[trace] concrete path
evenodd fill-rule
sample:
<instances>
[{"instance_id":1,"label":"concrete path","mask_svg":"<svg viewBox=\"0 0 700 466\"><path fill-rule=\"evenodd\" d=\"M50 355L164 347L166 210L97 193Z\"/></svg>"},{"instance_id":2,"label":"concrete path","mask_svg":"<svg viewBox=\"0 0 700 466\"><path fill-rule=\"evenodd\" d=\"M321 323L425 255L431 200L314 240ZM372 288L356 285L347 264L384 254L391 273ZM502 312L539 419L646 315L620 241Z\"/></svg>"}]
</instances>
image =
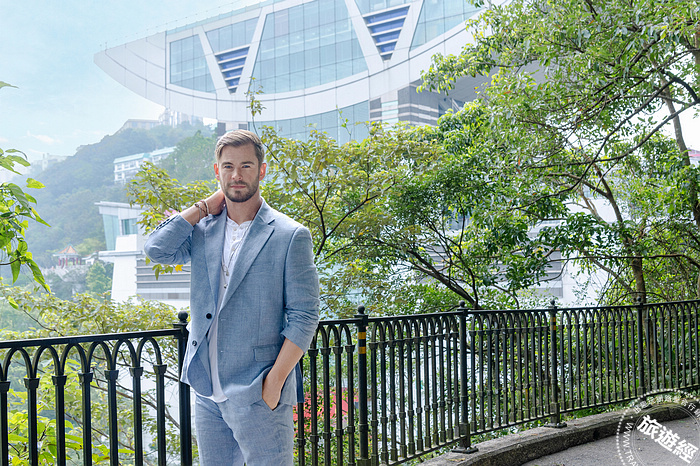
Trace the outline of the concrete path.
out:
<instances>
[{"instance_id":1,"label":"concrete path","mask_svg":"<svg viewBox=\"0 0 700 466\"><path fill-rule=\"evenodd\" d=\"M659 405L635 413L630 410L595 415L567 422L567 427L561 428L540 427L477 444L479 451L471 454L450 453L424 462L426 466L603 466L611 465L638 466L671 466L700 465L700 421L696 415L688 417L688 412L676 405Z\"/></svg>"},{"instance_id":2,"label":"concrete path","mask_svg":"<svg viewBox=\"0 0 700 466\"><path fill-rule=\"evenodd\" d=\"M616 435L570 448L566 450L523 463L524 466L588 466L595 465L599 466L614 465L676 465L699 464L700 454L696 453L689 459L686 453L685 458L691 460L690 464L679 456L673 454L674 447L671 452L663 447L649 436L635 429L631 434L629 441ZM696 418L686 418L678 420L664 422L663 426L670 430L682 439L700 438L700 433ZM695 446L700 446L696 439Z\"/></svg>"}]
</instances>

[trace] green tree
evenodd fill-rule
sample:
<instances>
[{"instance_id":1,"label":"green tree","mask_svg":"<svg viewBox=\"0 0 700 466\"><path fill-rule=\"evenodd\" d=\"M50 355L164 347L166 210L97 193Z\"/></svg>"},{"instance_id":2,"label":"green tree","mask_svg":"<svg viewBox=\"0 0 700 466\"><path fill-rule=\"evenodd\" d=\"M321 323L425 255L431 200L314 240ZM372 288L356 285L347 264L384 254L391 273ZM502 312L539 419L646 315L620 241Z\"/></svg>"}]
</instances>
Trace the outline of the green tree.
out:
<instances>
[{"instance_id":1,"label":"green tree","mask_svg":"<svg viewBox=\"0 0 700 466\"><path fill-rule=\"evenodd\" d=\"M113 264L106 264L98 260L89 268L86 277L86 288L88 292L100 295L105 294L109 299L112 285L112 276Z\"/></svg>"},{"instance_id":2,"label":"green tree","mask_svg":"<svg viewBox=\"0 0 700 466\"><path fill-rule=\"evenodd\" d=\"M544 217L559 217L565 209L555 198L543 198L525 208L514 209L514 202L530 189L526 184L537 180L517 179L503 161L505 156L503 147L490 145L484 135L489 126L486 114L479 104L470 104L456 114L449 113L441 118L435 128L423 128L419 134L443 148L445 154L426 170L417 172L402 180L388 193L381 212L386 220L375 223L371 234L356 238L354 255L363 257L392 269L403 266L413 277L419 282L427 277L453 293L453 303L459 298L474 308L505 306L519 306L518 293L544 279L554 251L551 246L543 244L540 237L531 233Z\"/></svg>"},{"instance_id":3,"label":"green tree","mask_svg":"<svg viewBox=\"0 0 700 466\"><path fill-rule=\"evenodd\" d=\"M13 282L17 280L22 266L26 266L31 270L34 280L38 283L47 288L44 278L29 249L25 237L30 220L48 226L33 207L37 200L27 193L17 184L3 181L0 185L0 236L0 265L9 265L11 269ZM19 175L16 165L27 167L29 163L23 153L14 149L0 150L0 166L3 170ZM26 180L26 188L38 189L43 187L42 183L30 178ZM14 87L0 80L0 90L4 87Z\"/></svg>"},{"instance_id":4,"label":"green tree","mask_svg":"<svg viewBox=\"0 0 700 466\"><path fill-rule=\"evenodd\" d=\"M559 2L518 0L490 8L468 25L476 39L457 56L435 56L432 68L424 73L425 89L448 90L460 77L479 74L492 76L478 92L488 116L490 145L504 147L502 163L525 178L539 180L515 208L524 208L544 197L556 198L572 207L559 228L551 229L549 240L587 268L604 270L611 279L608 300L630 300L634 295L646 300L649 292L665 294L670 290L648 289L648 274L664 275L681 266L691 283L698 275L696 231L700 223L697 168L691 166L679 115L700 103L697 92L700 63L697 1L647 1L633 3L571 0ZM663 127L672 127L675 147L670 147L659 134ZM605 218L595 201L603 198L614 212L612 218ZM694 290L684 288L684 297L698 295L697 284ZM672 235L660 226L670 222ZM654 171L638 171L653 166Z\"/></svg>"},{"instance_id":5,"label":"green tree","mask_svg":"<svg viewBox=\"0 0 700 466\"><path fill-rule=\"evenodd\" d=\"M268 174L263 189L263 195L267 202L304 224L310 229L314 240L316 263L320 273L323 289L322 296L326 310L333 309L333 315L353 313L358 302L357 296L365 296L372 292L385 297L390 279L396 284L393 270L386 276L380 276L376 266L371 274L357 261L349 261L344 251L348 251L357 238L370 232L378 222L392 221L382 213L380 205L384 202L387 192L414 172L421 172L442 154L440 147L402 126L391 128L379 125L369 127L369 137L361 141L352 141L341 145L324 133L313 130L307 142L282 138L271 128L264 128L262 138L266 148ZM184 185L169 177L163 169L146 164L127 188L131 202L148 207L140 221L148 232L174 210L178 211L207 195L215 186L201 182ZM377 311L389 312L375 300ZM166 267L156 266L157 272L172 270ZM349 283L347 287L338 284Z\"/></svg>"}]
</instances>

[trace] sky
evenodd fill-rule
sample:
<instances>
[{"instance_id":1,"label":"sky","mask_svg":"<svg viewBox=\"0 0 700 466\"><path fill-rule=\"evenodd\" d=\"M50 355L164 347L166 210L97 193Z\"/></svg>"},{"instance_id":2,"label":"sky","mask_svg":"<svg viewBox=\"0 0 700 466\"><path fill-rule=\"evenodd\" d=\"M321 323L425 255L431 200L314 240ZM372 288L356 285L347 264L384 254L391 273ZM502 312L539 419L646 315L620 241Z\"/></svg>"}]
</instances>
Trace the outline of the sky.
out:
<instances>
[{"instance_id":1,"label":"sky","mask_svg":"<svg viewBox=\"0 0 700 466\"><path fill-rule=\"evenodd\" d=\"M28 0L22 1L0 0L0 80L15 86L0 88L0 148L21 150L33 161L45 155L73 155L79 146L94 143L115 132L129 119L156 119L164 108L137 95L119 84L94 64L93 56L104 49L223 13L241 6L244 1L214 0L203 2L179 0L71 0L53 1ZM700 149L700 125L687 120L685 125L687 142L691 148Z\"/></svg>"},{"instance_id":2,"label":"sky","mask_svg":"<svg viewBox=\"0 0 700 466\"><path fill-rule=\"evenodd\" d=\"M139 96L119 84L94 64L93 56L104 49L213 16L235 8L239 4L230 0L209 0L205 2L174 0L61 0L28 0L22 1L0 0L0 80L17 87L0 87L0 149L21 149L32 161L45 155L73 155L79 146L98 142L106 135L115 133L128 119L156 119L164 111L162 107Z\"/></svg>"}]
</instances>

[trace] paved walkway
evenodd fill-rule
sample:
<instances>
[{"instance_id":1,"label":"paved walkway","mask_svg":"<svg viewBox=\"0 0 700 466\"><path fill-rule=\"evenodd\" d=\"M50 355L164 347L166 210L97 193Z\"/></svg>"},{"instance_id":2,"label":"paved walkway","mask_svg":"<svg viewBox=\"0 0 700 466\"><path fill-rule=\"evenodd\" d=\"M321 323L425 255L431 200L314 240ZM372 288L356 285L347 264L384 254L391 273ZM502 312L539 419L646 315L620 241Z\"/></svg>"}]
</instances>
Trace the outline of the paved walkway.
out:
<instances>
[{"instance_id":1,"label":"paved walkway","mask_svg":"<svg viewBox=\"0 0 700 466\"><path fill-rule=\"evenodd\" d=\"M603 466L611 465L640 466L671 466L700 465L700 420L695 417L684 417L689 413L673 405L658 405L649 410L643 410L638 414L632 414L629 410L596 415L567 422L567 427L558 429L541 427L484 442L478 445L479 451L471 454L450 453L423 463L432 466ZM627 415L624 422L620 423L623 415Z\"/></svg>"},{"instance_id":2,"label":"paved walkway","mask_svg":"<svg viewBox=\"0 0 700 466\"><path fill-rule=\"evenodd\" d=\"M690 464L679 456L674 454L663 447L649 436L635 429L628 438L629 441L616 435L570 448L566 450L523 463L524 466L583 466L596 465L600 466L611 465L676 465L699 464L700 454L696 453L692 458L684 457L691 460ZM691 418L664 422L663 426L670 430L682 439L700 438L700 432L697 419ZM696 439L695 446L700 446Z\"/></svg>"}]
</instances>

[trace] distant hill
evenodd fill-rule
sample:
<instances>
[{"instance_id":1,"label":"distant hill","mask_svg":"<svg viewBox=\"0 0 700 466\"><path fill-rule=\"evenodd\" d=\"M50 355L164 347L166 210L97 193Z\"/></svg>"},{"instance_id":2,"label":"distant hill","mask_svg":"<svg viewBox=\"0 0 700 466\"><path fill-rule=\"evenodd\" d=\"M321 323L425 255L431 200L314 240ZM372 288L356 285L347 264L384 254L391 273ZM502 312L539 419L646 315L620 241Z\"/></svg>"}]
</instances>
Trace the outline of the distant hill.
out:
<instances>
[{"instance_id":1,"label":"distant hill","mask_svg":"<svg viewBox=\"0 0 700 466\"><path fill-rule=\"evenodd\" d=\"M125 202L126 198L123 185L114 185L113 162L115 158L177 145L181 141L194 135L199 131L208 136L211 132L207 127L184 124L174 128L161 125L150 130L126 129L105 137L98 143L82 146L73 156L38 173L32 173L32 177L43 183L46 188L28 191L37 199L36 209L51 228L34 224L28 228L27 239L36 261L42 266L47 267L53 264L52 254L71 243L79 253L86 255L104 248L104 230L102 220L95 203L99 201Z\"/></svg>"}]
</instances>

